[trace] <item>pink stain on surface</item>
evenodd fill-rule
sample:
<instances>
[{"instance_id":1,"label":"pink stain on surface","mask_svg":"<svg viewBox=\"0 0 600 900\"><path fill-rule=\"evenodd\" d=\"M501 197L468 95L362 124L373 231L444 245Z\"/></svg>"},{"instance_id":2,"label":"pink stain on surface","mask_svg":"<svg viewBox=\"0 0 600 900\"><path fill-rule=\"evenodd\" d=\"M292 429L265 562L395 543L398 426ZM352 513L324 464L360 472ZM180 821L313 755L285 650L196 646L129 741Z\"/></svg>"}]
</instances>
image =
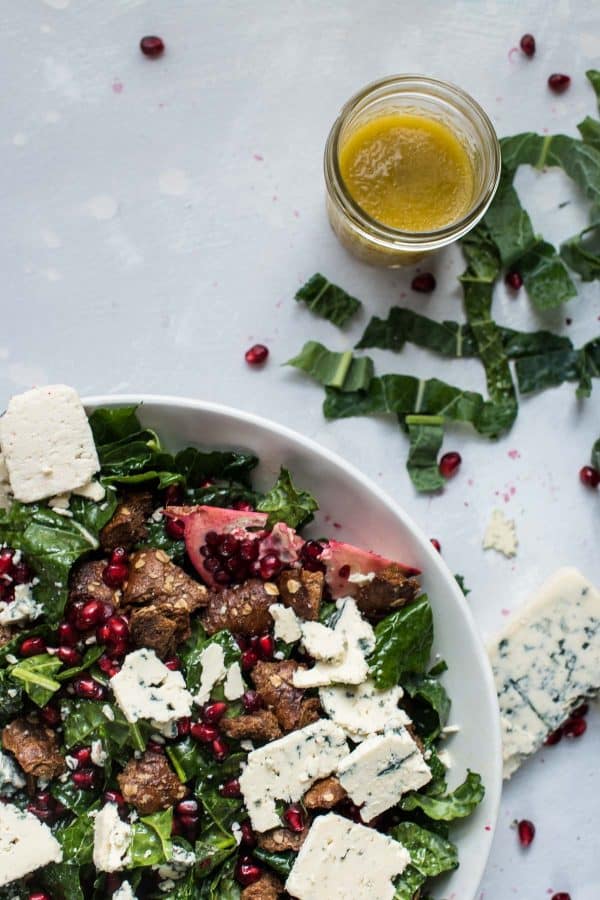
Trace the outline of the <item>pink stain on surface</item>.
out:
<instances>
[{"instance_id":1,"label":"pink stain on surface","mask_svg":"<svg viewBox=\"0 0 600 900\"><path fill-rule=\"evenodd\" d=\"M515 54L519 55L519 48L517 47L513 47L509 50L508 54L508 58L510 63L513 63Z\"/></svg>"},{"instance_id":2,"label":"pink stain on surface","mask_svg":"<svg viewBox=\"0 0 600 900\"><path fill-rule=\"evenodd\" d=\"M489 832L490 831L492 830L490 825L486 825L485 828L485 830Z\"/></svg>"},{"instance_id":3,"label":"pink stain on surface","mask_svg":"<svg viewBox=\"0 0 600 900\"><path fill-rule=\"evenodd\" d=\"M511 613L511 610L507 608L502 608L501 610L501 614L506 617L507 615L508 617Z\"/></svg>"},{"instance_id":4,"label":"pink stain on surface","mask_svg":"<svg viewBox=\"0 0 600 900\"><path fill-rule=\"evenodd\" d=\"M300 213L298 210L294 210L293 213L293 214L295 218L299 218L300 217Z\"/></svg>"},{"instance_id":5,"label":"pink stain on surface","mask_svg":"<svg viewBox=\"0 0 600 900\"><path fill-rule=\"evenodd\" d=\"M468 486L472 487L474 484L474 480L471 478L470 477L467 481Z\"/></svg>"},{"instance_id":6,"label":"pink stain on surface","mask_svg":"<svg viewBox=\"0 0 600 900\"><path fill-rule=\"evenodd\" d=\"M513 460L515 460L521 458L521 456L520 452L516 449L512 449L508 451L508 457Z\"/></svg>"},{"instance_id":7,"label":"pink stain on surface","mask_svg":"<svg viewBox=\"0 0 600 900\"><path fill-rule=\"evenodd\" d=\"M254 160L262 162L263 160L264 162L264 157L260 154L258 153L254 153L253 156Z\"/></svg>"},{"instance_id":8,"label":"pink stain on surface","mask_svg":"<svg viewBox=\"0 0 600 900\"><path fill-rule=\"evenodd\" d=\"M117 79L113 81L112 87L112 91L116 94L120 94L122 93L124 89L124 85L123 84L120 80Z\"/></svg>"}]
</instances>

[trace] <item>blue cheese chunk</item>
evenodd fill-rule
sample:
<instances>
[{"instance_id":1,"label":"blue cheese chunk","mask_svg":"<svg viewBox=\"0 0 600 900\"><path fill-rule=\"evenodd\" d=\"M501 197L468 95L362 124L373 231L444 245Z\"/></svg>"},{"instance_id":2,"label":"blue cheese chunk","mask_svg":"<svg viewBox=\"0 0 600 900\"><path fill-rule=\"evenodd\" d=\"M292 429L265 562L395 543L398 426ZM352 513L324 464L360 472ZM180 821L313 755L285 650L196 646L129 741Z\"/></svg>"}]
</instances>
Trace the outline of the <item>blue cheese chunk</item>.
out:
<instances>
[{"instance_id":1,"label":"blue cheese chunk","mask_svg":"<svg viewBox=\"0 0 600 900\"><path fill-rule=\"evenodd\" d=\"M0 442L9 477L12 492L17 500L28 503L37 501L75 490L89 483L92 477L100 468L92 433L81 400L74 389L64 385L55 385L31 390L11 398L4 416L0 420Z\"/></svg>"},{"instance_id":2,"label":"blue cheese chunk","mask_svg":"<svg viewBox=\"0 0 600 900\"><path fill-rule=\"evenodd\" d=\"M318 622L303 622L301 628L302 643L307 653L315 659L319 661L339 663L343 660L347 646L346 636L341 630L330 628Z\"/></svg>"},{"instance_id":3,"label":"blue cheese chunk","mask_svg":"<svg viewBox=\"0 0 600 900\"><path fill-rule=\"evenodd\" d=\"M112 894L112 900L137 900L136 896L129 882L126 880L121 883L119 888Z\"/></svg>"},{"instance_id":4,"label":"blue cheese chunk","mask_svg":"<svg viewBox=\"0 0 600 900\"><path fill-rule=\"evenodd\" d=\"M94 820L94 833L93 862L97 869L104 872L114 872L125 868L131 861L130 847L131 849L132 831L130 825L119 818L118 807L115 803L107 803L97 813Z\"/></svg>"},{"instance_id":5,"label":"blue cheese chunk","mask_svg":"<svg viewBox=\"0 0 600 900\"><path fill-rule=\"evenodd\" d=\"M49 863L62 861L63 855L61 847L49 828L34 815L19 809L10 803L0 803L0 887L26 876Z\"/></svg>"},{"instance_id":6,"label":"blue cheese chunk","mask_svg":"<svg viewBox=\"0 0 600 900\"><path fill-rule=\"evenodd\" d=\"M274 634L275 638L286 643L293 643L299 640L301 636L301 626L300 621L293 609L282 604L276 603L269 606L269 612L275 623L274 630Z\"/></svg>"},{"instance_id":7,"label":"blue cheese chunk","mask_svg":"<svg viewBox=\"0 0 600 900\"><path fill-rule=\"evenodd\" d=\"M242 675L240 664L235 661L227 670L224 686L224 695L227 700L234 701L242 697L246 688Z\"/></svg>"},{"instance_id":8,"label":"blue cheese chunk","mask_svg":"<svg viewBox=\"0 0 600 900\"><path fill-rule=\"evenodd\" d=\"M111 680L110 684L118 704L129 723L147 719L158 727L169 726L179 718L190 716L192 709L192 695L187 691L182 673L178 671L172 671L164 665L153 650L142 648L127 655L120 671Z\"/></svg>"},{"instance_id":9,"label":"blue cheese chunk","mask_svg":"<svg viewBox=\"0 0 600 900\"><path fill-rule=\"evenodd\" d=\"M265 745L249 753L246 766L239 779L240 785L253 827L260 832L279 826L281 822L276 810L276 801L297 802L314 782L333 773L348 751L344 732L332 722L323 719Z\"/></svg>"},{"instance_id":10,"label":"blue cheese chunk","mask_svg":"<svg viewBox=\"0 0 600 900\"><path fill-rule=\"evenodd\" d=\"M361 818L368 822L398 803L403 795L409 791L418 790L431 780L431 772L416 743L406 729L401 729L367 739L343 760L338 768L338 778L354 803L361 807Z\"/></svg>"},{"instance_id":11,"label":"blue cheese chunk","mask_svg":"<svg viewBox=\"0 0 600 900\"><path fill-rule=\"evenodd\" d=\"M559 727L582 698L595 695L600 689L600 592L575 568L564 568L557 571L513 619L489 649L489 653L499 698L503 739L505 777L510 777L524 759L540 747L548 733Z\"/></svg>"},{"instance_id":12,"label":"blue cheese chunk","mask_svg":"<svg viewBox=\"0 0 600 900\"><path fill-rule=\"evenodd\" d=\"M372 626L363 618L353 598L342 598L336 603L339 614L333 630L342 637L345 643L344 654L338 662L327 662L319 661L310 669L299 669L293 674L293 685L300 688L308 688L326 686L332 684L360 684L366 680L368 675L368 665L366 658L375 647L375 636Z\"/></svg>"},{"instance_id":13,"label":"blue cheese chunk","mask_svg":"<svg viewBox=\"0 0 600 900\"><path fill-rule=\"evenodd\" d=\"M285 886L287 891L298 900L322 900L326 898L351 898L355 900L392 900L395 893L393 879L402 873L410 862L410 854L401 843L373 829L352 822L334 813L330 813L316 818L297 856Z\"/></svg>"},{"instance_id":14,"label":"blue cheese chunk","mask_svg":"<svg viewBox=\"0 0 600 900\"><path fill-rule=\"evenodd\" d=\"M324 687L319 690L321 704L328 717L343 729L349 738L358 743L369 736L383 731L387 728L409 724L411 718L397 706L404 693L401 687L397 686L384 690L379 690L371 678L359 685L340 685Z\"/></svg>"},{"instance_id":15,"label":"blue cheese chunk","mask_svg":"<svg viewBox=\"0 0 600 900\"><path fill-rule=\"evenodd\" d=\"M14 599L10 602L0 602L0 625L7 625L22 624L37 619L44 611L43 606L34 599L31 584L17 584L14 588Z\"/></svg>"},{"instance_id":16,"label":"blue cheese chunk","mask_svg":"<svg viewBox=\"0 0 600 900\"><path fill-rule=\"evenodd\" d=\"M518 544L515 521L507 518L501 510L497 509L493 511L484 536L483 543L483 549L493 549L507 557L510 558L516 555Z\"/></svg>"},{"instance_id":17,"label":"blue cheese chunk","mask_svg":"<svg viewBox=\"0 0 600 900\"><path fill-rule=\"evenodd\" d=\"M211 642L200 653L199 661L201 668L201 679L199 689L194 697L194 701L200 705L206 703L210 698L213 688L226 677L226 673L225 658L223 649L217 642Z\"/></svg>"},{"instance_id":18,"label":"blue cheese chunk","mask_svg":"<svg viewBox=\"0 0 600 900\"><path fill-rule=\"evenodd\" d=\"M24 775L12 757L6 753L0 750L0 795L5 796L10 796L19 790L25 787L26 783Z\"/></svg>"}]
</instances>

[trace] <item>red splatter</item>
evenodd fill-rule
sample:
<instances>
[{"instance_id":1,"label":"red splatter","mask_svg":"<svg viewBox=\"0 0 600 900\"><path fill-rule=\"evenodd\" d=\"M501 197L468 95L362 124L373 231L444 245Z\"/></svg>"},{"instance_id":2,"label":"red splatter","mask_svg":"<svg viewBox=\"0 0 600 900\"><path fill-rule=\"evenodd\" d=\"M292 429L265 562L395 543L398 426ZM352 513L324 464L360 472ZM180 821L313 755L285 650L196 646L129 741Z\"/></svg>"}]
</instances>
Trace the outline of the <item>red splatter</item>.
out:
<instances>
[{"instance_id":1,"label":"red splatter","mask_svg":"<svg viewBox=\"0 0 600 900\"><path fill-rule=\"evenodd\" d=\"M474 484L474 480L471 478L470 477L467 481L468 486L473 486Z\"/></svg>"},{"instance_id":2,"label":"red splatter","mask_svg":"<svg viewBox=\"0 0 600 900\"><path fill-rule=\"evenodd\" d=\"M509 64L514 62L514 56L515 54L519 55L519 48L517 47L513 47L509 50L508 55Z\"/></svg>"},{"instance_id":3,"label":"red splatter","mask_svg":"<svg viewBox=\"0 0 600 900\"><path fill-rule=\"evenodd\" d=\"M502 608L501 610L501 614L506 617L507 615L508 617L511 613L511 610L507 608Z\"/></svg>"},{"instance_id":4,"label":"red splatter","mask_svg":"<svg viewBox=\"0 0 600 900\"><path fill-rule=\"evenodd\" d=\"M254 160L262 162L263 160L264 162L264 157L260 154L258 153L254 153L253 156Z\"/></svg>"},{"instance_id":5,"label":"red splatter","mask_svg":"<svg viewBox=\"0 0 600 900\"><path fill-rule=\"evenodd\" d=\"M278 200L278 196L274 194L272 197L272 202L277 202Z\"/></svg>"},{"instance_id":6,"label":"red splatter","mask_svg":"<svg viewBox=\"0 0 600 900\"><path fill-rule=\"evenodd\" d=\"M293 214L295 218L299 218L300 217L300 213L298 210L294 210L293 213Z\"/></svg>"},{"instance_id":7,"label":"red splatter","mask_svg":"<svg viewBox=\"0 0 600 900\"><path fill-rule=\"evenodd\" d=\"M342 525L338 522L333 522L333 527L337 529L341 529L342 527Z\"/></svg>"},{"instance_id":8,"label":"red splatter","mask_svg":"<svg viewBox=\"0 0 600 900\"><path fill-rule=\"evenodd\" d=\"M123 83L119 80L115 80L112 85L112 91L116 94L121 94L123 91L124 87Z\"/></svg>"},{"instance_id":9,"label":"red splatter","mask_svg":"<svg viewBox=\"0 0 600 900\"><path fill-rule=\"evenodd\" d=\"M515 460L521 458L521 456L520 452L516 449L512 449L508 451L508 457L513 460Z\"/></svg>"}]
</instances>

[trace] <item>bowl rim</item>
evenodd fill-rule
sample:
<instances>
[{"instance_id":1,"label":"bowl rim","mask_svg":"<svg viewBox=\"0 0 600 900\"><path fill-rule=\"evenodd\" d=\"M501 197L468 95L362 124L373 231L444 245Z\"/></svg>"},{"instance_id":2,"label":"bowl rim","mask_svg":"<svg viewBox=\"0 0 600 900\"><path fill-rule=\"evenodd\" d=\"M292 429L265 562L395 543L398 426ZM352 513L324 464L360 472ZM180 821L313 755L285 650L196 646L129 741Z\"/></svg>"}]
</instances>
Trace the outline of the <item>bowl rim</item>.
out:
<instances>
[{"instance_id":1,"label":"bowl rim","mask_svg":"<svg viewBox=\"0 0 600 900\"><path fill-rule=\"evenodd\" d=\"M421 528L401 506L369 477L337 453L296 431L265 417L217 402L182 396L150 393L129 393L125 394L99 394L82 397L82 401L86 409L92 407L154 404L184 410L191 410L225 416L285 438L324 458L360 483L392 512L397 519L409 530L420 545L430 565L442 572L449 589L453 594L465 623L472 635L484 681L482 686L488 703L496 713L493 719L493 732L486 736L496 776L492 783L486 782L486 797L490 803L489 838L486 852L476 865L477 887L481 882L489 856L498 821L502 789L502 751L499 706L491 666L484 642L465 597L448 568Z\"/></svg>"}]
</instances>

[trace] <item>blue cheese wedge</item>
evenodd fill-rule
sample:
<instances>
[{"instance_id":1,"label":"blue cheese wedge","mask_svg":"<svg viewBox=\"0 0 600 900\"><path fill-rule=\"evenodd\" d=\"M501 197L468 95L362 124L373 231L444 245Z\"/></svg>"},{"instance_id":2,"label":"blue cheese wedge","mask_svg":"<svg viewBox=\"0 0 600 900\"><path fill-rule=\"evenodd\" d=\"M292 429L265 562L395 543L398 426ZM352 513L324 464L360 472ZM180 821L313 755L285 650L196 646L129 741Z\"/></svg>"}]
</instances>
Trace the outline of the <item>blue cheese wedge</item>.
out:
<instances>
[{"instance_id":1,"label":"blue cheese wedge","mask_svg":"<svg viewBox=\"0 0 600 900\"><path fill-rule=\"evenodd\" d=\"M557 571L514 618L489 649L489 653L499 698L503 739L505 777L510 777L525 758L540 748L547 734L559 727L582 698L595 695L600 689L600 592L575 568L564 568Z\"/></svg>"},{"instance_id":2,"label":"blue cheese wedge","mask_svg":"<svg viewBox=\"0 0 600 900\"><path fill-rule=\"evenodd\" d=\"M318 622L303 622L301 628L302 643L307 653L318 661L340 663L344 657L347 646L345 634L340 630L328 627Z\"/></svg>"},{"instance_id":3,"label":"blue cheese wedge","mask_svg":"<svg viewBox=\"0 0 600 900\"><path fill-rule=\"evenodd\" d=\"M361 807L361 818L368 822L398 803L404 794L412 790L418 790L431 780L431 772L416 743L406 729L402 728L396 731L370 737L362 743L340 763L337 772L340 782L354 803Z\"/></svg>"},{"instance_id":4,"label":"blue cheese wedge","mask_svg":"<svg viewBox=\"0 0 600 900\"><path fill-rule=\"evenodd\" d=\"M112 900L136 900L136 896L129 882L125 880L121 884L119 888L112 894Z\"/></svg>"},{"instance_id":5,"label":"blue cheese wedge","mask_svg":"<svg viewBox=\"0 0 600 900\"><path fill-rule=\"evenodd\" d=\"M49 828L31 813L21 810L9 803L0 803L0 887L26 876L49 863L62 861L63 855L61 847Z\"/></svg>"},{"instance_id":6,"label":"blue cheese wedge","mask_svg":"<svg viewBox=\"0 0 600 900\"><path fill-rule=\"evenodd\" d=\"M274 621L274 634L275 638L286 643L293 643L299 640L301 636L301 623L293 609L282 604L276 603L269 606L269 612Z\"/></svg>"},{"instance_id":7,"label":"blue cheese wedge","mask_svg":"<svg viewBox=\"0 0 600 900\"><path fill-rule=\"evenodd\" d=\"M11 490L15 498L22 502L33 502L69 492L88 484L100 467L93 437L84 408L76 391L66 385L54 385L31 390L11 398L4 416L0 420L0 443L8 472Z\"/></svg>"},{"instance_id":8,"label":"blue cheese wedge","mask_svg":"<svg viewBox=\"0 0 600 900\"><path fill-rule=\"evenodd\" d=\"M392 900L395 893L393 879L402 873L410 862L410 854L402 844L375 830L352 822L332 812L316 818L297 856L285 886L287 891L298 900L322 900L326 898L351 898L355 900Z\"/></svg>"},{"instance_id":9,"label":"blue cheese wedge","mask_svg":"<svg viewBox=\"0 0 600 900\"><path fill-rule=\"evenodd\" d=\"M4 602L0 602L0 625L12 625L17 624L21 625L27 622L36 620L44 611L43 606L34 599L31 584L17 584L14 588L14 598L10 603Z\"/></svg>"},{"instance_id":10,"label":"blue cheese wedge","mask_svg":"<svg viewBox=\"0 0 600 900\"><path fill-rule=\"evenodd\" d=\"M192 695L187 691L182 673L178 671L172 671L164 665L153 650L142 648L127 655L120 671L111 680L110 684L118 704L128 721L133 723L142 719L150 721L161 731L163 726L169 726L180 718L190 716L192 709Z\"/></svg>"},{"instance_id":11,"label":"blue cheese wedge","mask_svg":"<svg viewBox=\"0 0 600 900\"><path fill-rule=\"evenodd\" d=\"M323 719L254 750L249 753L246 766L239 779L240 785L253 827L257 831L262 832L279 826L281 822L276 810L276 801L298 802L315 781L331 775L348 752L348 748L344 732L332 722Z\"/></svg>"},{"instance_id":12,"label":"blue cheese wedge","mask_svg":"<svg viewBox=\"0 0 600 900\"><path fill-rule=\"evenodd\" d=\"M387 728L410 724L410 717L397 706L404 693L401 687L397 686L384 690L379 690L371 678L359 685L339 685L324 687L319 690L321 704L328 717L343 729L349 738L356 742L360 742L369 736L383 731Z\"/></svg>"},{"instance_id":13,"label":"blue cheese wedge","mask_svg":"<svg viewBox=\"0 0 600 900\"><path fill-rule=\"evenodd\" d=\"M235 662L227 670L224 686L224 695L227 700L234 701L240 698L244 693L246 688L239 663Z\"/></svg>"},{"instance_id":14,"label":"blue cheese wedge","mask_svg":"<svg viewBox=\"0 0 600 900\"><path fill-rule=\"evenodd\" d=\"M195 702L200 705L206 703L210 698L211 692L216 685L225 678L226 674L225 658L223 649L217 642L210 642L206 648L201 651L199 661L201 668L201 679L199 689L194 697Z\"/></svg>"},{"instance_id":15,"label":"blue cheese wedge","mask_svg":"<svg viewBox=\"0 0 600 900\"><path fill-rule=\"evenodd\" d=\"M132 830L129 824L119 817L117 804L107 803L97 813L94 820L94 833L93 862L97 869L104 872L114 872L125 868L131 861L130 851L132 836Z\"/></svg>"},{"instance_id":16,"label":"blue cheese wedge","mask_svg":"<svg viewBox=\"0 0 600 900\"><path fill-rule=\"evenodd\" d=\"M375 647L375 636L372 626L362 617L353 598L341 598L336 605L340 613L333 629L345 642L344 654L338 662L327 662L319 661L310 669L298 669L293 675L293 685L299 688L308 688L326 686L332 684L360 684L366 680L368 675L368 665L366 658Z\"/></svg>"}]
</instances>

